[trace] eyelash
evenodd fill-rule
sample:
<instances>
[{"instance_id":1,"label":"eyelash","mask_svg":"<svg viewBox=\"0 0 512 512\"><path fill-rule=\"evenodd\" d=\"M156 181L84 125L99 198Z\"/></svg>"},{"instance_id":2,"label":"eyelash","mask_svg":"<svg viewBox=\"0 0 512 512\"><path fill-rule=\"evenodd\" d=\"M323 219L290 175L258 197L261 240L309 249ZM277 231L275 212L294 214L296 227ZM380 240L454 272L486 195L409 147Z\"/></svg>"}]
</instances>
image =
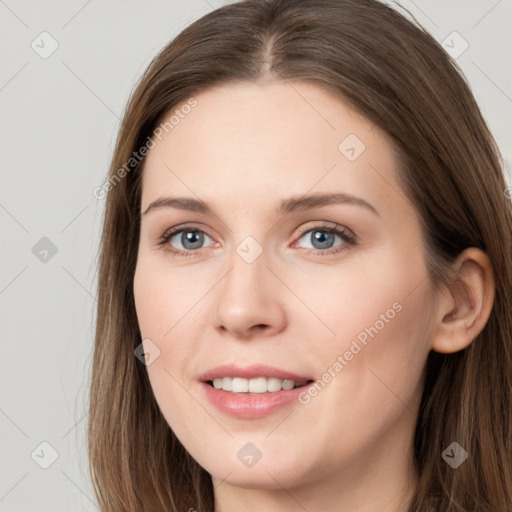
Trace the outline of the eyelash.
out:
<instances>
[{"instance_id":1,"label":"eyelash","mask_svg":"<svg viewBox=\"0 0 512 512\"><path fill-rule=\"evenodd\" d=\"M307 249L308 254L313 254L321 256L339 254L347 250L357 243L357 237L349 230L343 226L331 223L330 225L322 225L310 226L299 229L300 235L298 239L302 238L305 233L317 231L334 234L343 239L345 243L341 245L338 249L330 250ZM168 243L173 236L182 232L198 232L210 236L206 232L192 225L185 225L177 228L173 228L166 230L159 239L157 245L177 256L181 256L188 257L193 256L200 250L194 250L184 251L172 248Z\"/></svg>"}]
</instances>

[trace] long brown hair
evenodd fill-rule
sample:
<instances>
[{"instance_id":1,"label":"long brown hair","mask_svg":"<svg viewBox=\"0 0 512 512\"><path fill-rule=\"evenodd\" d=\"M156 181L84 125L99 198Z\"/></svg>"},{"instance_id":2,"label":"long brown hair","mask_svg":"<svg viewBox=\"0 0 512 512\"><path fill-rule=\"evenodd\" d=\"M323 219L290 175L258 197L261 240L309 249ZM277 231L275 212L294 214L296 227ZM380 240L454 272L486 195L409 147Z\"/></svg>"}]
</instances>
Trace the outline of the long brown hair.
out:
<instances>
[{"instance_id":1,"label":"long brown hair","mask_svg":"<svg viewBox=\"0 0 512 512\"><path fill-rule=\"evenodd\" d=\"M217 9L187 27L153 59L134 91L127 106L110 168L99 265L97 324L93 362L88 431L90 472L102 512L214 510L211 476L191 458L167 424L154 399L145 366L133 355L141 340L134 307L133 284L139 237L141 182L144 160L135 163L129 159L148 141L163 115L208 87L238 81L257 83L269 80L309 82L330 90L391 136L401 164L397 173L404 192L419 212L426 242L425 255L433 284L450 282L450 265L465 248L476 247L488 253L497 280L494 305L485 328L466 349L453 354L430 353L426 366L425 386L415 433L414 460L421 478L409 512L426 511L432 502L436 511L512 511L512 207L507 196L501 155L460 69L426 30L377 0L247 0ZM469 453L469 459L455 470L440 455L451 442L457 442Z\"/></svg>"}]
</instances>

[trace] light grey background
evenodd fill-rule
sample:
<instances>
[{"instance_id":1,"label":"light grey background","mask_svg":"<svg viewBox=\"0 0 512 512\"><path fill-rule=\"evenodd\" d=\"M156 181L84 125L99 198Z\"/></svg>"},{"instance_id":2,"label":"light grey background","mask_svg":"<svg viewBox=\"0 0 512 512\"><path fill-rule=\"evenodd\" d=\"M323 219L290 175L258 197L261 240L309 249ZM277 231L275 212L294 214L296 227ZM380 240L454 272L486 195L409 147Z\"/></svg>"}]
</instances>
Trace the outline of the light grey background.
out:
<instances>
[{"instance_id":1,"label":"light grey background","mask_svg":"<svg viewBox=\"0 0 512 512\"><path fill-rule=\"evenodd\" d=\"M1 444L0 511L97 511L88 474L86 444L88 379L94 333L97 253L104 202L93 197L92 191L104 181L122 113L133 86L154 55L187 24L226 2L209 0L179 1L103 0L43 1L0 0L0 34L3 55L0 61L1 163L0 214L1 238L0 296L2 340L0 414ZM456 59L466 75L485 116L506 159L512 162L512 0L405 1L401 2L439 40L460 52L467 41L468 48ZM58 251L53 256L47 241L39 241L46 236ZM59 47L47 57L53 43Z\"/></svg>"}]
</instances>

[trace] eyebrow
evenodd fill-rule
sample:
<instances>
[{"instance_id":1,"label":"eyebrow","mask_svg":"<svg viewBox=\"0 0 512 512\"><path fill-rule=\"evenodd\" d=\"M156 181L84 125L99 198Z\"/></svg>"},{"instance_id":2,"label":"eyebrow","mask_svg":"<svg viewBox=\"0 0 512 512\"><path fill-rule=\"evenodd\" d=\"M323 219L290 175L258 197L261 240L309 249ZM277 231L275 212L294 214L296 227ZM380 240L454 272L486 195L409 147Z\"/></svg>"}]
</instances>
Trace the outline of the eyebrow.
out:
<instances>
[{"instance_id":1,"label":"eyebrow","mask_svg":"<svg viewBox=\"0 0 512 512\"><path fill-rule=\"evenodd\" d=\"M318 194L303 196L294 196L280 201L276 208L277 214L285 215L295 212L308 210L333 204L349 204L364 207L380 218L379 212L369 203L360 197L345 193L332 193L328 194ZM196 212L204 214L209 214L213 213L207 203L199 199L179 197L162 197L150 203L146 210L142 213L145 215L154 210L164 208L172 208Z\"/></svg>"}]
</instances>

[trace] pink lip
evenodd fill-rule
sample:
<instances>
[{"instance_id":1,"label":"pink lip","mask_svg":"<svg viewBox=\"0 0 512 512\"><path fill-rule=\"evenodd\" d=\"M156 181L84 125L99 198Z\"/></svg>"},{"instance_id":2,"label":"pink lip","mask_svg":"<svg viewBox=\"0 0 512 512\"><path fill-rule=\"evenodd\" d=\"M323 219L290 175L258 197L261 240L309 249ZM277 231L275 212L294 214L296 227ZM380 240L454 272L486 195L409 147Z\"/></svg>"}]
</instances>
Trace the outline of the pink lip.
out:
<instances>
[{"instance_id":1,"label":"pink lip","mask_svg":"<svg viewBox=\"0 0 512 512\"><path fill-rule=\"evenodd\" d=\"M211 369L199 376L199 380L203 382L209 381L214 379L228 376L231 377L237 377L249 379L261 377L274 378L293 380L297 382L306 381L311 379L311 377L298 375L275 367L260 364L241 367L234 364L230 364L226 365L222 365Z\"/></svg>"},{"instance_id":2,"label":"pink lip","mask_svg":"<svg viewBox=\"0 0 512 512\"><path fill-rule=\"evenodd\" d=\"M283 407L293 402L298 402L298 396L314 383L312 381L304 386L290 390L284 390L259 394L243 393L233 393L214 388L208 381L213 381L213 379L227 376L232 377L239 377L249 379L260 377L287 379L299 382L313 380L309 377L300 375L265 365L252 365L244 368L231 364L216 367L202 374L199 378L201 385L208 400L220 411L225 414L239 418L246 419L260 418L270 414Z\"/></svg>"},{"instance_id":3,"label":"pink lip","mask_svg":"<svg viewBox=\"0 0 512 512\"><path fill-rule=\"evenodd\" d=\"M301 387L290 390L284 390L259 394L241 393L233 393L218 389L203 381L201 385L207 398L218 410L225 414L243 419L248 419L259 418L268 415L285 406L293 402L298 403L298 398L299 394L305 391L313 382Z\"/></svg>"}]
</instances>

